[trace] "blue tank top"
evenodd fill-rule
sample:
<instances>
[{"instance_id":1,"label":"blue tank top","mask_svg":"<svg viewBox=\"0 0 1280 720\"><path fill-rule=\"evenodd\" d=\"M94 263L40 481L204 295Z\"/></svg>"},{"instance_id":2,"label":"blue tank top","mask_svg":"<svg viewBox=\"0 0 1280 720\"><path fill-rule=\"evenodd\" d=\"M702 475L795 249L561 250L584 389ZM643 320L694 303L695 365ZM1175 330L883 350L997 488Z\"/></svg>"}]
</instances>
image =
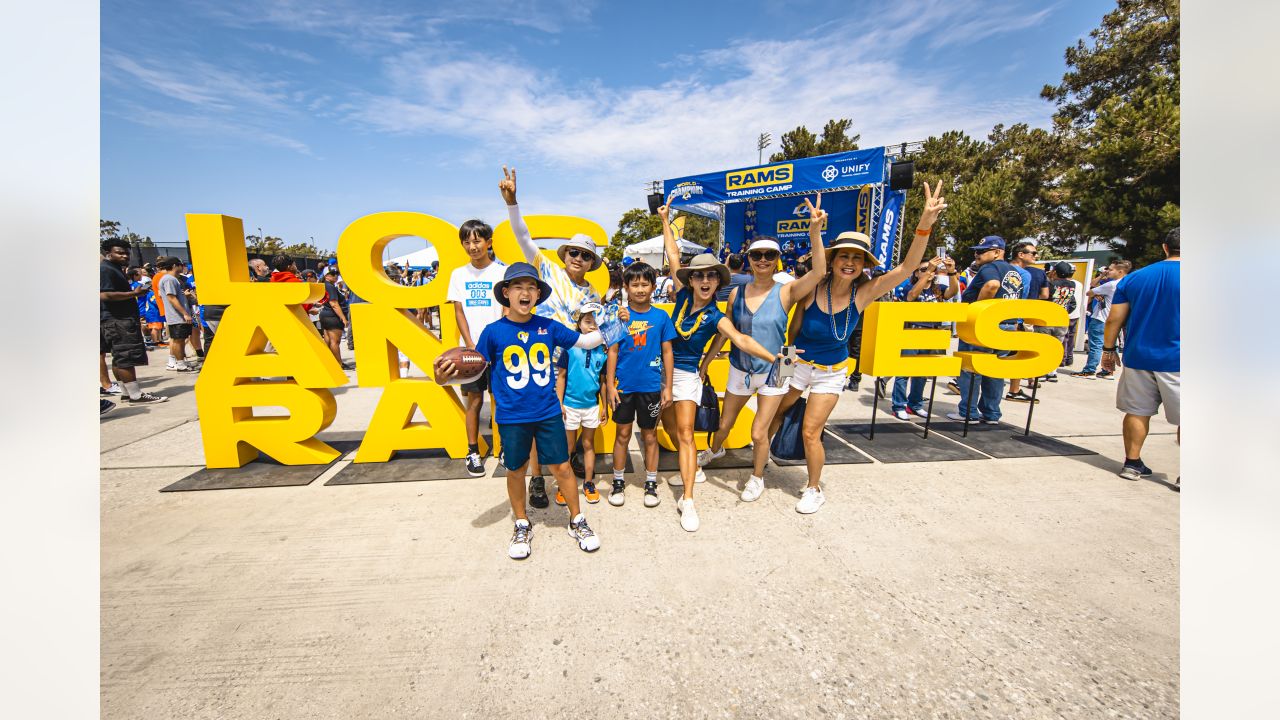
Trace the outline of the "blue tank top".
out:
<instances>
[{"instance_id":1,"label":"blue tank top","mask_svg":"<svg viewBox=\"0 0 1280 720\"><path fill-rule=\"evenodd\" d=\"M860 315L856 308L847 307L834 315L835 332L844 334L846 320L848 320L849 334L842 340L837 339L832 330L833 319L831 315L820 309L815 297L805 309L795 346L805 352L799 356L801 360L821 365L835 365L848 359L848 341L858 329ZM856 295L856 286L852 291L851 302ZM853 317L848 317L852 311Z\"/></svg>"},{"instance_id":2,"label":"blue tank top","mask_svg":"<svg viewBox=\"0 0 1280 720\"><path fill-rule=\"evenodd\" d=\"M739 331L752 337L769 352L777 354L785 340L788 316L781 303L780 294L783 285L776 282L758 309L753 314L747 307L745 297L747 286L739 287L733 308L732 320ZM735 346L730 353L730 365L741 371L753 374L769 371L771 363L750 355Z\"/></svg>"}]
</instances>

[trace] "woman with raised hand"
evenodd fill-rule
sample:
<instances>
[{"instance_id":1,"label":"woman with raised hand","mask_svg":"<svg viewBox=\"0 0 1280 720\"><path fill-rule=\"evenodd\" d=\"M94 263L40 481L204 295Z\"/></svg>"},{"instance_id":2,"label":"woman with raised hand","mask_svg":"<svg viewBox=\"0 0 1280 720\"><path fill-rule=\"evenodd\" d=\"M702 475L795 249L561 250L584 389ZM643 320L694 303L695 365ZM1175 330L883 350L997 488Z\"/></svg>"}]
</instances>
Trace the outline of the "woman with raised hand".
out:
<instances>
[{"instance_id":1,"label":"woman with raised hand","mask_svg":"<svg viewBox=\"0 0 1280 720\"><path fill-rule=\"evenodd\" d=\"M827 272L819 271L816 261L821 250L814 246L815 270L804 278L820 279L817 287L796 312L801 314L795 345L802 353L778 414L779 418L808 389L809 394L802 425L802 433L808 476L808 484L796 506L797 513L815 513L826 502L820 483L825 456L821 435L843 390L848 372L848 338L858 331L861 315L866 306L897 286L921 263L934 224L946 205L939 182L935 190L926 183L924 209L902 263L872 280L862 271L884 264L873 253L869 236L856 232L843 232L825 249ZM770 430L776 432L779 422L775 422Z\"/></svg>"},{"instance_id":2,"label":"woman with raised hand","mask_svg":"<svg viewBox=\"0 0 1280 720\"><path fill-rule=\"evenodd\" d=\"M736 343L730 355L730 369L720 426L709 448L698 455L699 468L724 454L723 445L741 410L752 395L757 395L757 408L751 431L753 450L753 472L741 493L741 499L748 502L758 499L764 488L764 471L769 455L770 425L787 389L785 383L775 388L766 383L774 358L785 342L789 310L797 301L810 295L827 270L821 232L828 214L821 209L821 193L814 204L805 198L810 220L809 232L814 259L813 271L801 278L784 285L775 280L781 248L774 237L758 236L748 246L747 255L752 281L731 291L728 302L730 323L743 334L751 337L769 353L770 360L752 356ZM712 347L717 353L724 343L721 337Z\"/></svg>"},{"instance_id":3,"label":"woman with raised hand","mask_svg":"<svg viewBox=\"0 0 1280 720\"><path fill-rule=\"evenodd\" d=\"M673 319L677 334L673 344L673 380L672 403L662 413L663 428L677 444L680 474L669 479L669 485L683 484L683 494L677 505L682 528L689 532L697 531L699 523L693 500L695 482L704 480L697 466L697 454L693 437L695 416L702 399L703 387L710 363L718 353L707 351L708 344L716 337L716 348L722 347L726 337L737 347L768 364L776 357L750 336L740 333L718 307L715 298L719 288L730 281L729 269L707 253L698 254L687 267L682 267L679 246L669 223L669 202L656 210L662 221L665 249L674 280L675 300Z\"/></svg>"}]
</instances>

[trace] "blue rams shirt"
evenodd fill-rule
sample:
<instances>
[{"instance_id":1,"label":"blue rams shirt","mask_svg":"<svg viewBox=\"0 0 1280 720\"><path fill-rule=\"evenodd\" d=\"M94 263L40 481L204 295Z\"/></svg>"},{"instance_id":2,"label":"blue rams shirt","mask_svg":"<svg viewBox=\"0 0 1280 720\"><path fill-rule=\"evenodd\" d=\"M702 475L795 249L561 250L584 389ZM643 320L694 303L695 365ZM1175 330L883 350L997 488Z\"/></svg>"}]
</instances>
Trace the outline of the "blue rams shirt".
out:
<instances>
[{"instance_id":1,"label":"blue rams shirt","mask_svg":"<svg viewBox=\"0 0 1280 720\"><path fill-rule=\"evenodd\" d=\"M677 369L693 373L697 372L708 344L718 332L717 325L720 319L725 317L713 301L696 313L688 313L686 309L692 305L693 299L692 291L686 287L677 292L674 311L678 319L683 309L687 313L680 331L690 334L688 338L681 336L673 340L673 365Z\"/></svg>"},{"instance_id":2,"label":"blue rams shirt","mask_svg":"<svg viewBox=\"0 0 1280 720\"><path fill-rule=\"evenodd\" d=\"M534 316L522 324L505 317L485 326L475 348L491 365L491 388L495 401L495 420L500 424L532 423L557 417L561 414L560 402L555 390L552 357L554 347L570 348L578 341L580 334L549 318Z\"/></svg>"}]
</instances>

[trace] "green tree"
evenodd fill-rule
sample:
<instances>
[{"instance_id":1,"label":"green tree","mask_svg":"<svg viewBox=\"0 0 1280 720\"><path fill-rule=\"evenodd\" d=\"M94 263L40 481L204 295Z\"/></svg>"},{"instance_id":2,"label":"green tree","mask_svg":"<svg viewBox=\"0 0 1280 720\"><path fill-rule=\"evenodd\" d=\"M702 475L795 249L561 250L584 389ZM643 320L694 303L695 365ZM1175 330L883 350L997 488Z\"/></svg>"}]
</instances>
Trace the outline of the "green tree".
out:
<instances>
[{"instance_id":1,"label":"green tree","mask_svg":"<svg viewBox=\"0 0 1280 720\"><path fill-rule=\"evenodd\" d=\"M121 223L113 220L100 219L100 240L115 239L120 238L120 233Z\"/></svg>"},{"instance_id":2,"label":"green tree","mask_svg":"<svg viewBox=\"0 0 1280 720\"><path fill-rule=\"evenodd\" d=\"M283 250L284 253L293 257L320 258L324 256L324 253L310 243L300 243L286 246Z\"/></svg>"},{"instance_id":3,"label":"green tree","mask_svg":"<svg viewBox=\"0 0 1280 720\"><path fill-rule=\"evenodd\" d=\"M1100 26L1090 33L1090 43L1081 42L1066 51L1067 71L1059 85L1046 85L1040 95L1058 104L1053 126L1068 152L1068 170L1062 179L1060 205L1064 229L1077 237L1103 240L1125 258L1142 264L1162 258L1160 244L1166 232L1180 223L1180 109L1179 104L1180 52L1178 43L1180 2L1176 0L1118 0L1116 9L1104 16Z\"/></svg>"},{"instance_id":4,"label":"green tree","mask_svg":"<svg viewBox=\"0 0 1280 720\"><path fill-rule=\"evenodd\" d=\"M246 247L249 252L265 256L271 256L285 252L285 246L281 238L270 236L263 237L256 235L248 235L245 237Z\"/></svg>"},{"instance_id":5,"label":"green tree","mask_svg":"<svg viewBox=\"0 0 1280 720\"><path fill-rule=\"evenodd\" d=\"M634 243L643 241L661 234L661 220L655 215L650 214L646 208L634 208L625 212L619 222L617 231L612 237L608 246L604 251L603 257L606 261L615 262L621 260L624 248Z\"/></svg>"},{"instance_id":6,"label":"green tree","mask_svg":"<svg viewBox=\"0 0 1280 720\"><path fill-rule=\"evenodd\" d=\"M685 219L683 234L685 240L707 247L714 248L719 240L719 231L718 222L706 217L685 212L681 214Z\"/></svg>"},{"instance_id":7,"label":"green tree","mask_svg":"<svg viewBox=\"0 0 1280 720\"><path fill-rule=\"evenodd\" d=\"M851 119L827 120L820 138L816 136L803 125L783 134L781 138L781 151L770 155L769 162L775 162L810 157L858 149L859 133L849 137L847 133L853 124Z\"/></svg>"}]
</instances>

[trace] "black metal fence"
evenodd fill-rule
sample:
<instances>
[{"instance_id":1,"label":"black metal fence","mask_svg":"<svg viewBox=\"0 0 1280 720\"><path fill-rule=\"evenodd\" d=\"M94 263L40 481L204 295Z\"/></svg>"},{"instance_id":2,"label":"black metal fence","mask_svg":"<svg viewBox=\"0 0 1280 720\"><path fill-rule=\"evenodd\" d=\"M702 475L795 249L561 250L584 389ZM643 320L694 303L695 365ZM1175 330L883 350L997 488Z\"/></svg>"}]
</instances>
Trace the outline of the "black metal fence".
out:
<instances>
[{"instance_id":1,"label":"black metal fence","mask_svg":"<svg viewBox=\"0 0 1280 720\"><path fill-rule=\"evenodd\" d=\"M141 266L149 263L154 265L156 259L161 256L171 256L179 258L184 264L191 264L189 248L185 245L160 245L130 248L130 266ZM310 270L320 271L327 263L327 258L316 258L294 257L297 266L299 271ZM260 258L270 265L273 256L247 252L249 259ZM199 268L194 268L198 278Z\"/></svg>"}]
</instances>

